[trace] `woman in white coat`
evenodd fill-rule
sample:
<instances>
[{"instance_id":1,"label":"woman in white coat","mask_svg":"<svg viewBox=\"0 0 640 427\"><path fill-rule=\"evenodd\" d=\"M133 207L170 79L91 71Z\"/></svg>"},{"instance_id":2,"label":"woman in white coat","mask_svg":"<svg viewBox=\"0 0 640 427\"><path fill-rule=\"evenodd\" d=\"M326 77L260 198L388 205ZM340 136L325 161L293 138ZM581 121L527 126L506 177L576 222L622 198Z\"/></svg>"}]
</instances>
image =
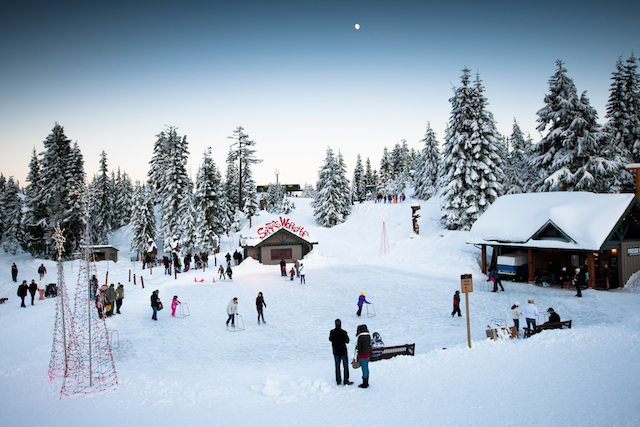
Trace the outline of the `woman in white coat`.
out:
<instances>
[{"instance_id":1,"label":"woman in white coat","mask_svg":"<svg viewBox=\"0 0 640 427\"><path fill-rule=\"evenodd\" d=\"M513 306L511 308L511 316L517 331L519 331L519 318L521 315L518 302L515 302Z\"/></svg>"}]
</instances>

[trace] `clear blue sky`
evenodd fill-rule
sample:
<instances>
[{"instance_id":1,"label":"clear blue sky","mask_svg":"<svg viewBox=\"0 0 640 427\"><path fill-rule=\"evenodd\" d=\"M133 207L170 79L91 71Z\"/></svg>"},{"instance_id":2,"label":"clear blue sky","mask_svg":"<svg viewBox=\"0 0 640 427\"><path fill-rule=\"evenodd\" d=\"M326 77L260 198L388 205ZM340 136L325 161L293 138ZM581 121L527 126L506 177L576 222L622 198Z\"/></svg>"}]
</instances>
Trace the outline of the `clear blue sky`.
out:
<instances>
[{"instance_id":1,"label":"clear blue sky","mask_svg":"<svg viewBox=\"0 0 640 427\"><path fill-rule=\"evenodd\" d=\"M344 154L350 177L358 152L377 169L383 148L404 140L419 150L428 120L442 142L450 108L449 100L465 66L481 74L490 108L502 133L510 135L514 117L536 142L540 137L535 129L536 111L541 108L557 58L563 60L580 93L586 90L603 124L611 74L618 56L640 55L640 2L612 0L608 2L548 1L529 2L419 1L230 2L164 1L134 1L97 3L82 1L41 2L17 1L0 6L0 172L24 182L32 149L43 151L42 143L57 121L63 126L68 137L80 144L89 178L97 171L100 151L106 150L110 168L122 168L134 179L145 179L155 137L167 125L177 126L190 143L190 169L194 179L205 148L212 146L215 160L223 173L231 132L240 125L257 144L257 155L265 161L254 168L254 176L259 185L275 180L274 169L280 169L280 182L314 184L328 145Z\"/></svg>"}]
</instances>

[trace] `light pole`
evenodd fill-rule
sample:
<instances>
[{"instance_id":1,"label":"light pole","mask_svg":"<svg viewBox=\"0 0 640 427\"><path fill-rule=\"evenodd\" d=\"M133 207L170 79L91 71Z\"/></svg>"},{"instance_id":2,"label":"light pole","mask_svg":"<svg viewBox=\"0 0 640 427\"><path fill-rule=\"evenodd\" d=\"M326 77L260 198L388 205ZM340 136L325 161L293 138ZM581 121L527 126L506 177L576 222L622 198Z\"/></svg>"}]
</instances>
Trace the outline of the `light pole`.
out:
<instances>
[{"instance_id":1,"label":"light pole","mask_svg":"<svg viewBox=\"0 0 640 427\"><path fill-rule=\"evenodd\" d=\"M275 171L276 179L276 185L278 185L278 176L280 172L277 168Z\"/></svg>"}]
</instances>

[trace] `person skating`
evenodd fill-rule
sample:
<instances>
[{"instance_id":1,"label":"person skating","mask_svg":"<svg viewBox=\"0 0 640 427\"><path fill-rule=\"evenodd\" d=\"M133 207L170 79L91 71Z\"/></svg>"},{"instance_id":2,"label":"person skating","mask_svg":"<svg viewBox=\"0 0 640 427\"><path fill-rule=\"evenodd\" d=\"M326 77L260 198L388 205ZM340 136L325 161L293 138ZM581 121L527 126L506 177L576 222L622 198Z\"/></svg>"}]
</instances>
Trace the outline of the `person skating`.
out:
<instances>
[{"instance_id":1,"label":"person skating","mask_svg":"<svg viewBox=\"0 0 640 427\"><path fill-rule=\"evenodd\" d=\"M459 317L461 317L460 304L460 291L456 291L453 298L453 305L452 318L457 313Z\"/></svg>"},{"instance_id":2,"label":"person skating","mask_svg":"<svg viewBox=\"0 0 640 427\"><path fill-rule=\"evenodd\" d=\"M358 302L357 304L359 308L358 307L357 316L360 317L361 315L361 314L363 306L364 303L369 304L371 304L367 301L366 300L364 292L361 292L361 294L359 297Z\"/></svg>"},{"instance_id":3,"label":"person skating","mask_svg":"<svg viewBox=\"0 0 640 427\"><path fill-rule=\"evenodd\" d=\"M366 388L369 386L369 373L368 364L370 356L370 350L371 338L367 326L364 324L358 326L356 338L357 340L356 348L362 371L362 376L363 382L357 387Z\"/></svg>"},{"instance_id":4,"label":"person skating","mask_svg":"<svg viewBox=\"0 0 640 427\"><path fill-rule=\"evenodd\" d=\"M281 276L287 277L286 276L286 263L284 259L281 259L280 263L279 263L281 270Z\"/></svg>"},{"instance_id":5,"label":"person skating","mask_svg":"<svg viewBox=\"0 0 640 427\"><path fill-rule=\"evenodd\" d=\"M116 291L116 301L115 299L116 305L116 312L117 314L121 314L120 309L122 305L124 296L124 287L123 285L119 283L117 288Z\"/></svg>"},{"instance_id":6,"label":"person skating","mask_svg":"<svg viewBox=\"0 0 640 427\"><path fill-rule=\"evenodd\" d=\"M256 300L256 306L258 314L258 324L260 323L260 319L262 318L262 322L266 324L263 313L263 308L266 308L266 304L264 300L262 292L259 292L257 297Z\"/></svg>"},{"instance_id":7,"label":"person skating","mask_svg":"<svg viewBox=\"0 0 640 427\"><path fill-rule=\"evenodd\" d=\"M238 313L237 309L238 305L238 298L234 297L230 302L228 305L227 310L228 318L226 322L227 328L228 326L230 321L233 328L235 328L235 317Z\"/></svg>"},{"instance_id":8,"label":"person skating","mask_svg":"<svg viewBox=\"0 0 640 427\"><path fill-rule=\"evenodd\" d=\"M178 305L182 303L178 300L178 299L177 295L174 295L171 306L172 310L172 317L175 317L175 312Z\"/></svg>"},{"instance_id":9,"label":"person skating","mask_svg":"<svg viewBox=\"0 0 640 427\"><path fill-rule=\"evenodd\" d=\"M295 269L292 267L290 271L289 270L290 276L290 280L293 281L295 276Z\"/></svg>"},{"instance_id":10,"label":"person skating","mask_svg":"<svg viewBox=\"0 0 640 427\"><path fill-rule=\"evenodd\" d=\"M47 272L46 268L42 263L41 265L38 269L38 272L40 276L40 279L42 279L46 273Z\"/></svg>"},{"instance_id":11,"label":"person skating","mask_svg":"<svg viewBox=\"0 0 640 427\"><path fill-rule=\"evenodd\" d=\"M18 270L17 266L14 262L11 267L12 281L17 283L17 280Z\"/></svg>"},{"instance_id":12,"label":"person skating","mask_svg":"<svg viewBox=\"0 0 640 427\"><path fill-rule=\"evenodd\" d=\"M160 303L159 294L159 290L155 290L152 294L150 300L151 298L151 305L153 312L152 316L152 320L158 321L157 320L157 312L159 308Z\"/></svg>"},{"instance_id":13,"label":"person skating","mask_svg":"<svg viewBox=\"0 0 640 427\"><path fill-rule=\"evenodd\" d=\"M29 285L29 292L31 296L31 305L34 305L34 298L38 288L37 284L35 281L35 279L32 279L32 281Z\"/></svg>"},{"instance_id":14,"label":"person skating","mask_svg":"<svg viewBox=\"0 0 640 427\"><path fill-rule=\"evenodd\" d=\"M304 269L304 266L301 262L299 269L300 278L300 282L301 284L305 283L306 285L306 281Z\"/></svg>"},{"instance_id":15,"label":"person skating","mask_svg":"<svg viewBox=\"0 0 640 427\"><path fill-rule=\"evenodd\" d=\"M347 332L341 328L341 319L335 319L335 329L330 331L329 341L332 343L335 367L335 373L337 385L342 383L340 364L343 363L344 379L344 385L350 385L354 383L349 380L349 372L347 346L346 346L350 341Z\"/></svg>"},{"instance_id":16,"label":"person skating","mask_svg":"<svg viewBox=\"0 0 640 427\"><path fill-rule=\"evenodd\" d=\"M513 306L511 308L511 316L517 331L519 331L519 319L521 315L520 308L519 309L520 306L518 302L515 302Z\"/></svg>"},{"instance_id":17,"label":"person skating","mask_svg":"<svg viewBox=\"0 0 640 427\"><path fill-rule=\"evenodd\" d=\"M18 286L17 294L21 299L21 307L27 308L26 307L24 299L27 296L29 291L28 292L29 287L26 280L23 280L22 284Z\"/></svg>"},{"instance_id":18,"label":"person skating","mask_svg":"<svg viewBox=\"0 0 640 427\"><path fill-rule=\"evenodd\" d=\"M575 268L575 273L572 280L573 284L576 289L577 292L576 297L582 297L581 288L579 277L580 272L580 268Z\"/></svg>"},{"instance_id":19,"label":"person skating","mask_svg":"<svg viewBox=\"0 0 640 427\"><path fill-rule=\"evenodd\" d=\"M489 278L490 281L493 281L494 285L492 292L497 292L498 288L498 284L503 292L505 290L504 289L501 282L501 278L499 273L498 271L494 269L495 270L491 270Z\"/></svg>"},{"instance_id":20,"label":"person skating","mask_svg":"<svg viewBox=\"0 0 640 427\"><path fill-rule=\"evenodd\" d=\"M232 275L233 273L230 265L229 265L226 270L226 274L229 279L232 280Z\"/></svg>"},{"instance_id":21,"label":"person skating","mask_svg":"<svg viewBox=\"0 0 640 427\"><path fill-rule=\"evenodd\" d=\"M226 278L225 273L224 266L222 265L220 265L220 267L218 271L219 273L219 280L222 280Z\"/></svg>"}]
</instances>

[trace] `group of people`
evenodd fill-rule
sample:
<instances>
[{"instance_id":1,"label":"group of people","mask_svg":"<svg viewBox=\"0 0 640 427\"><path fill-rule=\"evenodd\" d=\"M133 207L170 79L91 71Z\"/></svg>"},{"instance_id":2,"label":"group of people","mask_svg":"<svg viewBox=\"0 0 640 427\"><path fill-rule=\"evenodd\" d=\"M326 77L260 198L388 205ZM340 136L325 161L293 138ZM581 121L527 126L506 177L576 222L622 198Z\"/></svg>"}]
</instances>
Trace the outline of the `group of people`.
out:
<instances>
[{"instance_id":1,"label":"group of people","mask_svg":"<svg viewBox=\"0 0 640 427\"><path fill-rule=\"evenodd\" d=\"M397 195L390 195L392 194L385 195L381 192L377 194L376 198L374 198L374 203L382 203L380 202L389 203L393 203L395 198L398 203L403 202L406 198L404 192L396 196Z\"/></svg>"},{"instance_id":2,"label":"group of people","mask_svg":"<svg viewBox=\"0 0 640 427\"><path fill-rule=\"evenodd\" d=\"M238 266L243 261L243 257L241 253L236 250L232 256L229 252L225 256L225 257L228 266L229 266L231 262L231 258L235 259L234 260L234 266Z\"/></svg>"},{"instance_id":3,"label":"group of people","mask_svg":"<svg viewBox=\"0 0 640 427\"><path fill-rule=\"evenodd\" d=\"M537 325L537 319L539 315L539 312L535 304L533 299L528 299L528 303L524 310L524 314L527 324L527 328L535 332ZM511 308L512 319L517 330L519 330L519 319L522 314L520 310L520 305L517 301ZM557 323L562 321L559 315L553 308L549 307L547 311L549 315L549 320L543 324Z\"/></svg>"},{"instance_id":4,"label":"group of people","mask_svg":"<svg viewBox=\"0 0 640 427\"><path fill-rule=\"evenodd\" d=\"M34 305L34 303L36 292L39 292L39 300L44 300L44 296L46 288L46 282L44 278L46 271L44 264L42 264L38 269L38 273L40 277L38 284L33 278L30 284L25 280L17 287L17 296L21 298L21 307L26 308L25 299L30 293L31 297L31 305ZM17 283L18 270L17 266L14 262L11 268L12 280Z\"/></svg>"},{"instance_id":5,"label":"group of people","mask_svg":"<svg viewBox=\"0 0 640 427\"><path fill-rule=\"evenodd\" d=\"M220 265L219 270L218 268L219 276L219 280L225 280L227 276L230 280L232 280L233 271L232 270L230 265L228 265L226 271L223 265Z\"/></svg>"},{"instance_id":6,"label":"group of people","mask_svg":"<svg viewBox=\"0 0 640 427\"><path fill-rule=\"evenodd\" d=\"M290 279L292 282L296 277L300 278L300 284L306 283L305 271L304 270L304 265L297 260L294 260L294 264L289 271ZM282 258L279 264L281 269L281 276L287 277L286 261Z\"/></svg>"},{"instance_id":7,"label":"group of people","mask_svg":"<svg viewBox=\"0 0 640 427\"><path fill-rule=\"evenodd\" d=\"M341 326L341 319L335 319L335 329L330 331L329 340L332 344L335 367L335 376L337 385L351 385L354 383L349 380L349 363L348 358L347 345L350 341L348 334ZM371 355L375 353L372 349L384 347L381 336L375 331L372 338L365 323L357 327L356 336L356 343L354 359L362 370L362 382L358 387L365 388L369 387L369 362ZM341 373L341 364L343 364L344 382Z\"/></svg>"},{"instance_id":8,"label":"group of people","mask_svg":"<svg viewBox=\"0 0 640 427\"><path fill-rule=\"evenodd\" d=\"M114 284L107 285L103 284L98 291L98 282L96 276L94 275L91 280L92 284L92 292L94 296L97 310L100 318L113 316L115 314L121 314L120 309L123 303L124 295L124 287L120 282L116 289Z\"/></svg>"},{"instance_id":9,"label":"group of people","mask_svg":"<svg viewBox=\"0 0 640 427\"><path fill-rule=\"evenodd\" d=\"M228 327L230 322L232 327L232 328L236 328L235 319L238 314L238 298L234 297L229 303L227 307L227 312L228 318L226 322L226 326ZM257 319L258 325L262 320L262 323L266 324L266 321L264 319L264 309L267 306L265 301L262 292L259 292L256 299Z\"/></svg>"}]
</instances>

